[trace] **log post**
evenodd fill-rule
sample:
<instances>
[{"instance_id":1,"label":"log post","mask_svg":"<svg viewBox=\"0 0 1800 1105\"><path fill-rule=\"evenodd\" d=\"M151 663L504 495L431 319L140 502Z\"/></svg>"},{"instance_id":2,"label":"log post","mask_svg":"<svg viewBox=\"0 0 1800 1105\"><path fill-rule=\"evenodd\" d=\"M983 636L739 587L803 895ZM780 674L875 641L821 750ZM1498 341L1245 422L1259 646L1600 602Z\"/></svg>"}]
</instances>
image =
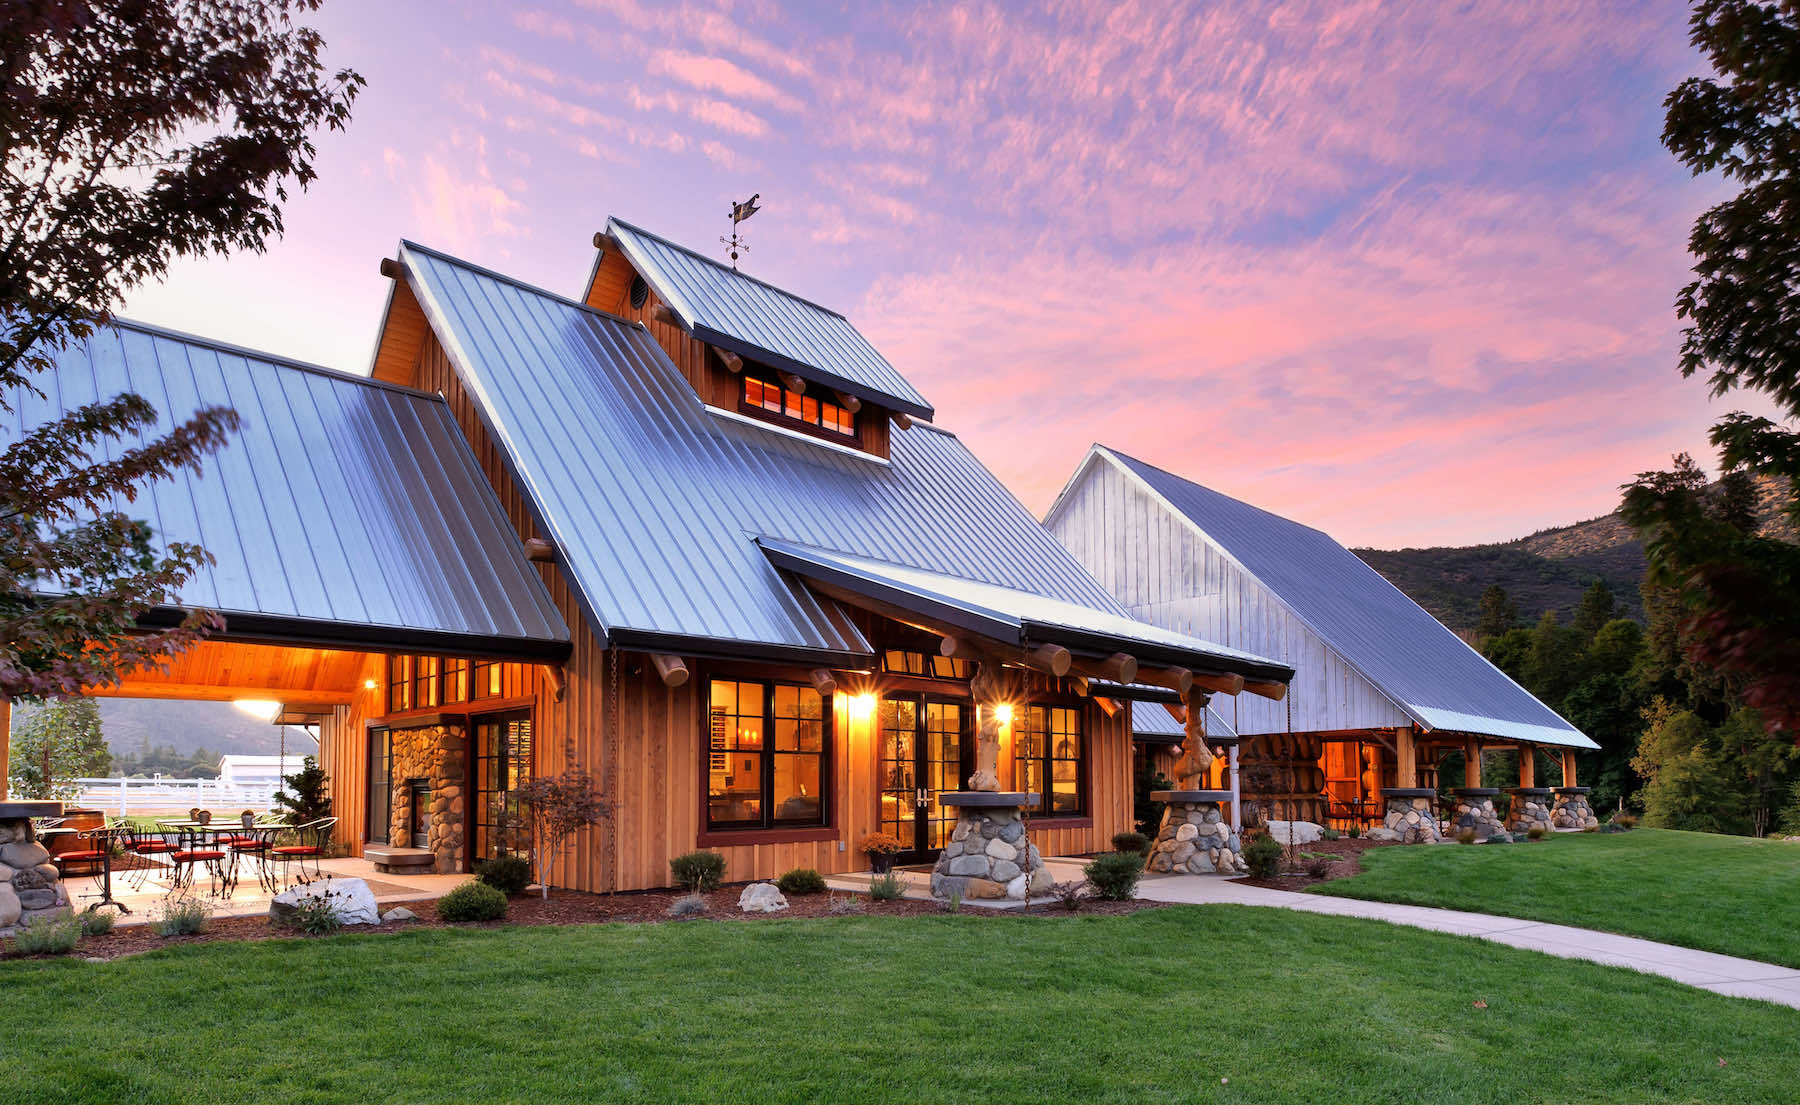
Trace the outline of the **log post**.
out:
<instances>
[{"instance_id":1,"label":"log post","mask_svg":"<svg viewBox=\"0 0 1800 1105\"><path fill-rule=\"evenodd\" d=\"M1183 753L1174 767L1177 789L1190 791L1204 789L1214 757L1206 744L1205 715L1209 694L1197 688L1190 688L1183 696L1185 712Z\"/></svg>"},{"instance_id":2,"label":"log post","mask_svg":"<svg viewBox=\"0 0 1800 1105\"><path fill-rule=\"evenodd\" d=\"M998 665L989 660L978 661L970 685L971 694L977 711L974 772L967 779L968 790L977 791L999 791L998 767L1000 728L999 708L1004 704L1005 685Z\"/></svg>"},{"instance_id":3,"label":"log post","mask_svg":"<svg viewBox=\"0 0 1800 1105\"><path fill-rule=\"evenodd\" d=\"M650 658L665 686L672 688L678 687L686 683L690 674L685 662L679 657L665 654L652 654Z\"/></svg>"},{"instance_id":4,"label":"log post","mask_svg":"<svg viewBox=\"0 0 1800 1105\"><path fill-rule=\"evenodd\" d=\"M1398 788L1414 789L1418 787L1417 756L1414 730L1410 726L1395 730L1396 774L1395 783Z\"/></svg>"},{"instance_id":5,"label":"log post","mask_svg":"<svg viewBox=\"0 0 1800 1105\"><path fill-rule=\"evenodd\" d=\"M1471 738L1465 742L1465 788L1478 789L1482 787L1481 752L1479 743Z\"/></svg>"},{"instance_id":6,"label":"log post","mask_svg":"<svg viewBox=\"0 0 1800 1105\"><path fill-rule=\"evenodd\" d=\"M1566 749L1561 752L1562 766L1562 786L1567 787L1577 786L1575 752L1571 749Z\"/></svg>"},{"instance_id":7,"label":"log post","mask_svg":"<svg viewBox=\"0 0 1800 1105\"><path fill-rule=\"evenodd\" d=\"M1530 788L1535 787L1535 753L1533 747L1528 745L1520 745L1517 750L1518 767L1518 785L1522 788Z\"/></svg>"},{"instance_id":8,"label":"log post","mask_svg":"<svg viewBox=\"0 0 1800 1105\"><path fill-rule=\"evenodd\" d=\"M10 697L0 691L0 801L6 800L9 794L8 787L10 752L10 728L12 705Z\"/></svg>"}]
</instances>

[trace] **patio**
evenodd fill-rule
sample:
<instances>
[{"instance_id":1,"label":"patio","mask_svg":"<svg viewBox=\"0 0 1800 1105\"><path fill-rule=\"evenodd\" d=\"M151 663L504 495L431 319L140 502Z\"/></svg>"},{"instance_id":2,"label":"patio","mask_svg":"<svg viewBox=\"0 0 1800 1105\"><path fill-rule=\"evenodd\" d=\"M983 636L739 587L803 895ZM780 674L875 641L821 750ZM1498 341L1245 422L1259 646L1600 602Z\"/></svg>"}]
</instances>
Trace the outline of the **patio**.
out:
<instances>
[{"instance_id":1,"label":"patio","mask_svg":"<svg viewBox=\"0 0 1800 1105\"><path fill-rule=\"evenodd\" d=\"M343 858L321 860L320 867L325 876L363 879L383 909L393 904L438 898L470 877L466 875L390 875L377 873L373 864L363 859ZM136 872L114 872L112 898L131 912L118 914L116 925L125 926L147 923L152 909L178 892L172 883L172 872L152 871L139 888L132 885ZM210 896L204 876L198 886L183 890L182 896L201 898L213 904L216 917L266 916L274 894L251 878L241 880L229 897ZM65 878L72 909L78 912L99 899L101 892L101 875Z\"/></svg>"}]
</instances>

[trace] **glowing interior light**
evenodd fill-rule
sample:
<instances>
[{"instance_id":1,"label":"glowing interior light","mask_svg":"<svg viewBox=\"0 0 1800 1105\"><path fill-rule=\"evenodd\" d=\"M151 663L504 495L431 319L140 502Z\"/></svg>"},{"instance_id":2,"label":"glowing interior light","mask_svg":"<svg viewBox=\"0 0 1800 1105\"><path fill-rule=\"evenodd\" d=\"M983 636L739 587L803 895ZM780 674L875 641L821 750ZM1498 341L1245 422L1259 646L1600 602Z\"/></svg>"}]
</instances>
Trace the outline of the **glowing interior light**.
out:
<instances>
[{"instance_id":1,"label":"glowing interior light","mask_svg":"<svg viewBox=\"0 0 1800 1105\"><path fill-rule=\"evenodd\" d=\"M233 701L233 705L239 710L264 721L271 721L281 712L282 706L280 702L272 700L241 699Z\"/></svg>"},{"instance_id":2,"label":"glowing interior light","mask_svg":"<svg viewBox=\"0 0 1800 1105\"><path fill-rule=\"evenodd\" d=\"M995 709L995 715L999 722L1003 724L1010 724L1013 718L1013 707L1009 704L1000 704Z\"/></svg>"},{"instance_id":3,"label":"glowing interior light","mask_svg":"<svg viewBox=\"0 0 1800 1105\"><path fill-rule=\"evenodd\" d=\"M866 719L873 714L875 706L875 698L873 694L864 693L852 696L849 701L851 717L860 720Z\"/></svg>"}]
</instances>

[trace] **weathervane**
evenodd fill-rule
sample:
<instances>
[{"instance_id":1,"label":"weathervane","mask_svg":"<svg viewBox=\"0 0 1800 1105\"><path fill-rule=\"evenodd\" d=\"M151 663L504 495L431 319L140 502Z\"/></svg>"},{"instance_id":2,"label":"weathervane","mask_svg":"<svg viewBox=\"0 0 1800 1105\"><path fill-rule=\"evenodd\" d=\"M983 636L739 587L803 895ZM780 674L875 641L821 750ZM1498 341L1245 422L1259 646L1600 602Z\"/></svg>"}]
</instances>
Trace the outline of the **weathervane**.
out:
<instances>
[{"instance_id":1,"label":"weathervane","mask_svg":"<svg viewBox=\"0 0 1800 1105\"><path fill-rule=\"evenodd\" d=\"M728 247L730 261L735 272L740 253L748 251L748 246L744 242L739 230L739 224L751 217L760 209L757 202L761 193L755 193L748 200L741 203L733 202L731 210L732 233L729 238L721 237L719 241Z\"/></svg>"}]
</instances>

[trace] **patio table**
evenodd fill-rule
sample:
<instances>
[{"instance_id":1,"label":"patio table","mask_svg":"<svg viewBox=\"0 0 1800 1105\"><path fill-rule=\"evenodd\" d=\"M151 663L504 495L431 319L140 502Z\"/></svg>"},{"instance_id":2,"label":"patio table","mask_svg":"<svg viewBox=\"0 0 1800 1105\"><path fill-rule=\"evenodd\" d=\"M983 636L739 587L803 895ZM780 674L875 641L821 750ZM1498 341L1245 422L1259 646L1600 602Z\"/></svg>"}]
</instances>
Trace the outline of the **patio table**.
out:
<instances>
[{"instance_id":1,"label":"patio table","mask_svg":"<svg viewBox=\"0 0 1800 1105\"><path fill-rule=\"evenodd\" d=\"M201 839L208 838L215 844L221 844L226 837L257 836L265 846L272 847L275 834L285 827L281 825L257 824L245 826L239 822L230 820L201 822L188 819L156 821L159 827ZM226 857L219 867L219 896L229 898L235 889L239 879L238 864L245 852L225 843L220 849ZM269 864L265 861L259 865L258 883L272 891L277 890Z\"/></svg>"}]
</instances>

